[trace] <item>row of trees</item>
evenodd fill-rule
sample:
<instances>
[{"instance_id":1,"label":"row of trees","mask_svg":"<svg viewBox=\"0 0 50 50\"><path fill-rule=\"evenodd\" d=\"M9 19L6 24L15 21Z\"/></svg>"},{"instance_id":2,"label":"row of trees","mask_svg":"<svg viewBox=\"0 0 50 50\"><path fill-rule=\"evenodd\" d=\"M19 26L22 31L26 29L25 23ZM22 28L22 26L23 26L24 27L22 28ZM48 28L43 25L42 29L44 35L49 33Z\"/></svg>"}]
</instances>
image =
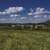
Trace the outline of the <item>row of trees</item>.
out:
<instances>
[{"instance_id":1,"label":"row of trees","mask_svg":"<svg viewBox=\"0 0 50 50\"><path fill-rule=\"evenodd\" d=\"M0 24L0 28L2 26L3 27L7 27L19 29L50 29L50 21L46 23L36 24Z\"/></svg>"}]
</instances>

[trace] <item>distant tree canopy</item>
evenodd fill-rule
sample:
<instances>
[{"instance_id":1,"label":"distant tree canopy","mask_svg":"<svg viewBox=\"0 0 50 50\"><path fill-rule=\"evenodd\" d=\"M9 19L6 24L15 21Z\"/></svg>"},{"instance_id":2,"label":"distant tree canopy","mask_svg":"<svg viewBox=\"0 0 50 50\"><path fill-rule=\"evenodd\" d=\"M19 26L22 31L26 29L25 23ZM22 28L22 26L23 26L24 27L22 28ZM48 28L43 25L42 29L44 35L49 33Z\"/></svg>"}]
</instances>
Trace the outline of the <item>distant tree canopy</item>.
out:
<instances>
[{"instance_id":1,"label":"distant tree canopy","mask_svg":"<svg viewBox=\"0 0 50 50\"><path fill-rule=\"evenodd\" d=\"M48 26L50 26L50 21L48 21Z\"/></svg>"}]
</instances>

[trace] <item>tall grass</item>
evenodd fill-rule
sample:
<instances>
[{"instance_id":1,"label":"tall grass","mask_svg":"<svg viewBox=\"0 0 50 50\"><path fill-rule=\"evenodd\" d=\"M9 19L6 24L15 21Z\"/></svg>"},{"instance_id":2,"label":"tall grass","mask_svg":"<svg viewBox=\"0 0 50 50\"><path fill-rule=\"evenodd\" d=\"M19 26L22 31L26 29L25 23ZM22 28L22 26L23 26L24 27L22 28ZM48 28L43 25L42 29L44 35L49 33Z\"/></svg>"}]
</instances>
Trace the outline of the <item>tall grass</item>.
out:
<instances>
[{"instance_id":1,"label":"tall grass","mask_svg":"<svg viewBox=\"0 0 50 50\"><path fill-rule=\"evenodd\" d=\"M46 31L38 30L25 30L27 29L20 30L16 30L16 28L9 28L11 29L7 28L3 28L1 29L0 27L0 50L50 50L50 32Z\"/></svg>"}]
</instances>

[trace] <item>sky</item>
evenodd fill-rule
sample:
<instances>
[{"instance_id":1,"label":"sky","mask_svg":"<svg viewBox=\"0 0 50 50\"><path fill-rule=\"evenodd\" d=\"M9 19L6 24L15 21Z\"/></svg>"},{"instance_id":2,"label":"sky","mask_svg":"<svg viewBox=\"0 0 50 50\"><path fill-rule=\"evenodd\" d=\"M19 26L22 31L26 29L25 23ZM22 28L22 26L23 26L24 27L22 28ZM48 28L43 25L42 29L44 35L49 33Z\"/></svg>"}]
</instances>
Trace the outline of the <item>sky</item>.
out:
<instances>
[{"instance_id":1,"label":"sky","mask_svg":"<svg viewBox=\"0 0 50 50\"><path fill-rule=\"evenodd\" d=\"M50 0L0 0L0 9L4 9L9 7L12 6L22 6L26 8L26 9L39 7L44 7L48 9L50 9Z\"/></svg>"},{"instance_id":2,"label":"sky","mask_svg":"<svg viewBox=\"0 0 50 50\"><path fill-rule=\"evenodd\" d=\"M20 22L22 21L23 22L23 20L27 22L27 19L30 22L31 21L32 22L34 20L37 23L37 20L39 22L39 21L47 21L47 20L50 20L49 18L50 18L50 0L0 0L0 20L5 20L4 18L9 18L9 17L12 17L10 19L13 19L14 20L15 18L14 17L17 17L17 22L19 22L20 19ZM1 19L1 17L4 17L3 19ZM25 18L26 16L27 18ZM22 16L22 17L21 16ZM31 16L31 17L30 17ZM21 18L20 17L21 17ZM35 19L35 20L34 19Z\"/></svg>"}]
</instances>

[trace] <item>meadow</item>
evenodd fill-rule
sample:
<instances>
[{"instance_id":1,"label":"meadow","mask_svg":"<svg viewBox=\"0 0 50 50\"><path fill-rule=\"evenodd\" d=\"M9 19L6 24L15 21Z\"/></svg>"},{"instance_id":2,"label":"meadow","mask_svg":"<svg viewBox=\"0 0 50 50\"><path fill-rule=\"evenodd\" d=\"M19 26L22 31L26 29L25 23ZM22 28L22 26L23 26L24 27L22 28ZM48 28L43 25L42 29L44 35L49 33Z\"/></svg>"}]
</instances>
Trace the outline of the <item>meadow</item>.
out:
<instances>
[{"instance_id":1,"label":"meadow","mask_svg":"<svg viewBox=\"0 0 50 50\"><path fill-rule=\"evenodd\" d=\"M21 30L17 30L16 28L0 28L0 50L50 50L50 31L46 30L29 30L25 29Z\"/></svg>"}]
</instances>

